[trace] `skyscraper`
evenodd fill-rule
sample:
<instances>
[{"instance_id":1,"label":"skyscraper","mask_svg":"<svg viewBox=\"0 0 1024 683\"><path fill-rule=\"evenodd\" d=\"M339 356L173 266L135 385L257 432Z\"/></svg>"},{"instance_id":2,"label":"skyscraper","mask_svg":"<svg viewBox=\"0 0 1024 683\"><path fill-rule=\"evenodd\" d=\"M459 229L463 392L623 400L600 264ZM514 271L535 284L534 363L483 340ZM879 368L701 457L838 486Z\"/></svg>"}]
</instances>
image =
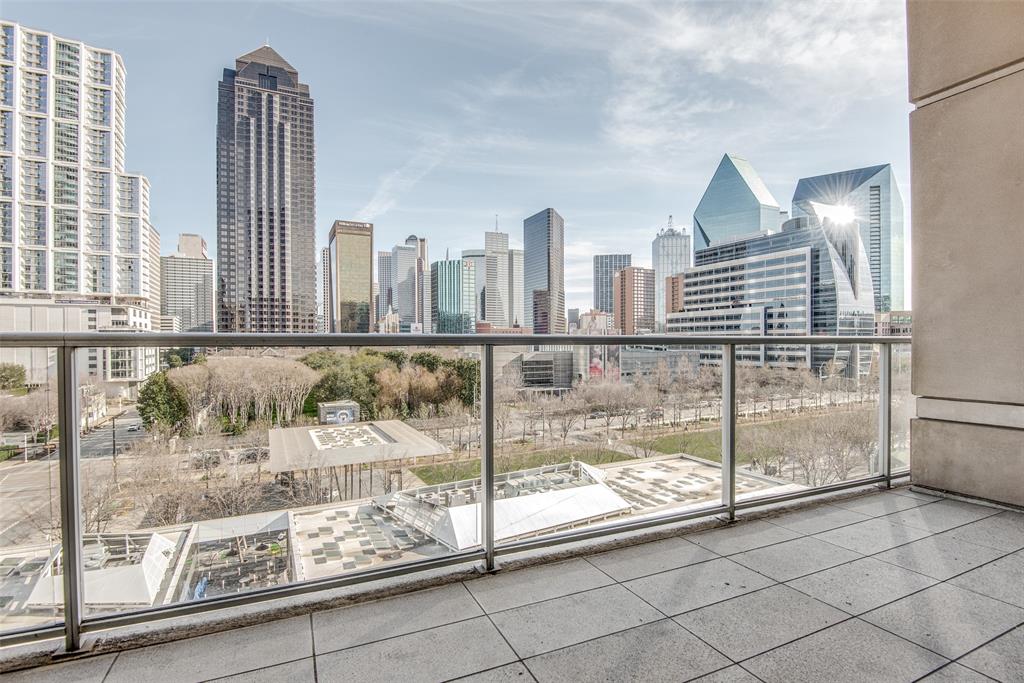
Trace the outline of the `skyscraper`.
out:
<instances>
[{"instance_id":1,"label":"skyscraper","mask_svg":"<svg viewBox=\"0 0 1024 683\"><path fill-rule=\"evenodd\" d=\"M320 302L319 311L317 319L318 331L322 333L330 333L330 315L329 317L331 280L330 275L330 251L328 247L323 247L320 251L320 268L319 272L320 296Z\"/></svg>"},{"instance_id":2,"label":"skyscraper","mask_svg":"<svg viewBox=\"0 0 1024 683\"><path fill-rule=\"evenodd\" d=\"M510 303L509 308L509 325L515 327L525 327L524 296L524 253L522 249L509 249L509 287L508 291Z\"/></svg>"},{"instance_id":3,"label":"skyscraper","mask_svg":"<svg viewBox=\"0 0 1024 683\"><path fill-rule=\"evenodd\" d=\"M476 284L475 264L471 261L459 259L447 259L431 263L431 296L433 331L440 334L469 334L475 331L477 305L475 300Z\"/></svg>"},{"instance_id":4,"label":"skyscraper","mask_svg":"<svg viewBox=\"0 0 1024 683\"><path fill-rule=\"evenodd\" d=\"M632 335L652 332L654 328L654 313L655 275L653 269L634 266L630 266L618 271L613 277L613 291L614 325L623 334Z\"/></svg>"},{"instance_id":5,"label":"skyscraper","mask_svg":"<svg viewBox=\"0 0 1024 683\"><path fill-rule=\"evenodd\" d=\"M373 224L335 220L329 234L329 290L330 304L326 309L330 331L334 333L367 333L371 330L373 311Z\"/></svg>"},{"instance_id":6,"label":"skyscraper","mask_svg":"<svg viewBox=\"0 0 1024 683\"><path fill-rule=\"evenodd\" d=\"M565 334L567 330L565 312L564 265L564 220L554 209L548 208L524 220L524 309L527 327L532 327L534 334Z\"/></svg>"},{"instance_id":7,"label":"skyscraper","mask_svg":"<svg viewBox=\"0 0 1024 683\"><path fill-rule=\"evenodd\" d=\"M476 279L475 292L476 296L477 306L476 316L478 320L485 320L486 296L485 291L486 279L484 275L486 270L486 250L482 249L466 249L462 251L462 260L474 262L475 273L480 274Z\"/></svg>"},{"instance_id":8,"label":"skyscraper","mask_svg":"<svg viewBox=\"0 0 1024 683\"><path fill-rule=\"evenodd\" d=\"M225 69L218 90L217 159L218 330L229 332L311 332L315 330L316 296L314 153L313 103L307 85L299 82L298 72L269 46L265 45L236 59L235 69Z\"/></svg>"},{"instance_id":9,"label":"skyscraper","mask_svg":"<svg viewBox=\"0 0 1024 683\"><path fill-rule=\"evenodd\" d=\"M666 312L665 300L666 296L665 286L666 278L680 273L691 265L691 245L690 236L674 228L672 224L672 217L669 216L668 225L658 233L652 243L652 266L654 271L655 285L655 330L661 332L664 328Z\"/></svg>"},{"instance_id":10,"label":"skyscraper","mask_svg":"<svg viewBox=\"0 0 1024 683\"><path fill-rule=\"evenodd\" d=\"M814 215L815 204L837 207L842 211L849 210L859 227L861 238L866 248L873 284L876 311L901 310L904 306L904 214L902 198L890 164L884 164L798 180L791 207L793 217Z\"/></svg>"},{"instance_id":11,"label":"skyscraper","mask_svg":"<svg viewBox=\"0 0 1024 683\"><path fill-rule=\"evenodd\" d=\"M631 254L601 254L593 256L593 266L594 270L593 283L594 309L608 313L613 313L613 277L616 272L631 265Z\"/></svg>"},{"instance_id":12,"label":"skyscraper","mask_svg":"<svg viewBox=\"0 0 1024 683\"><path fill-rule=\"evenodd\" d=\"M508 234L496 231L490 232L485 232L485 273L486 301L484 307L484 319L496 327L508 327L510 310L509 289L510 280L509 273Z\"/></svg>"},{"instance_id":13,"label":"skyscraper","mask_svg":"<svg viewBox=\"0 0 1024 683\"><path fill-rule=\"evenodd\" d=\"M125 331L153 330L161 309L159 235L149 221L149 180L144 176L126 173L126 69L118 53L0 20L0 296L0 328L6 331L72 332L92 330ZM82 371L97 379L119 384L128 393L157 368L157 351L139 348L90 349ZM0 349L0 362L13 361L25 366L31 383L47 381L48 349L25 350L24 357L12 359L13 349Z\"/></svg>"},{"instance_id":14,"label":"skyscraper","mask_svg":"<svg viewBox=\"0 0 1024 683\"><path fill-rule=\"evenodd\" d=\"M377 251L377 272L378 294L376 306L376 321L383 320L388 313L392 305L392 281L393 277L392 258L392 253L388 251Z\"/></svg>"},{"instance_id":15,"label":"skyscraper","mask_svg":"<svg viewBox=\"0 0 1024 683\"><path fill-rule=\"evenodd\" d=\"M205 240L199 235L183 234L179 236L177 253L160 258L161 294L161 315L178 317L181 332L214 332L214 318L213 261L209 259Z\"/></svg>"},{"instance_id":16,"label":"skyscraper","mask_svg":"<svg viewBox=\"0 0 1024 683\"><path fill-rule=\"evenodd\" d=\"M747 160L732 154L725 154L722 159L693 215L694 249L700 249L734 238L761 232L774 232L779 230L783 217L778 203Z\"/></svg>"},{"instance_id":17,"label":"skyscraper","mask_svg":"<svg viewBox=\"0 0 1024 683\"><path fill-rule=\"evenodd\" d=\"M428 332L432 329L431 310L431 281L426 238L420 238L415 235L410 235L403 245L396 245L392 250L392 305L399 318L402 332L415 331Z\"/></svg>"}]
</instances>

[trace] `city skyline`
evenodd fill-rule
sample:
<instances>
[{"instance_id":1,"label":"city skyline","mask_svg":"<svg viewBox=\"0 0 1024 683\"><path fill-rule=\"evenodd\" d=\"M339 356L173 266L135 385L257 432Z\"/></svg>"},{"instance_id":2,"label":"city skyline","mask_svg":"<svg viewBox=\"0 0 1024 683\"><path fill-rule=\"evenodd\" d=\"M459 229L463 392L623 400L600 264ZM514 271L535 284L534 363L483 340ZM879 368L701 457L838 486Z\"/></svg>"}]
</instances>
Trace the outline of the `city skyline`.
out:
<instances>
[{"instance_id":1,"label":"city skyline","mask_svg":"<svg viewBox=\"0 0 1024 683\"><path fill-rule=\"evenodd\" d=\"M214 244L215 205L211 140L216 116L210 84L234 55L250 52L266 40L301 73L317 99L317 109L347 111L348 116L317 119L317 247L326 246L331 216L375 222L381 244L396 243L410 233L428 236L436 250L482 248L482 235L499 215L498 230L510 233L510 247L520 247L517 225L541 206L556 206L566 218L566 307L589 308L592 254L633 251L636 265L651 265L634 243L640 233L649 242L668 214L691 216L716 159L733 150L765 170L765 185L784 203L800 178L890 161L907 198L906 130L896 124L906 111L902 8L846 6L824 13L812 7L760 6L724 22L717 7L646 7L634 13L613 5L588 7L580 21L567 22L569 9L536 6L517 13L495 3L468 14L446 5L408 6L409 22L385 22L389 7L301 5L286 8L265 4L257 14L237 13L237 5L199 5L187 22L194 46L174 60L163 59L180 38L180 31L166 30L184 21L182 12L158 5L96 14L88 3L6 3L4 17L115 50L124 56L133 113L127 168L148 171L153 185L153 223L165 235L196 231ZM353 45L399 39L403 49L375 57L376 77L358 68L334 69L318 57L320 33L351 37ZM753 41L750 54L730 55L715 47L726 31L742 36L769 19L780 33ZM774 42L800 43L816 64L803 64L785 54L743 75ZM565 41L555 49L533 33L539 21L566 22ZM687 40L644 54L644 40L689 25ZM799 82L825 89L820 98L790 99L778 93ZM645 99L647 87L671 112L629 106L630 98ZM418 66L430 54L445 68L420 80ZM852 60L848 50L870 38L877 54ZM355 88L362 98L359 112L340 106L340 98ZM201 106L173 107L163 83L178 83L174 95ZM422 103L414 120L407 113L410 98ZM540 122L532 113L544 101L548 115ZM845 41L815 41L825 33L843 36ZM373 77L388 80L394 87L374 88ZM600 39L621 32L623 42ZM160 125L173 110L173 126Z\"/></svg>"}]
</instances>

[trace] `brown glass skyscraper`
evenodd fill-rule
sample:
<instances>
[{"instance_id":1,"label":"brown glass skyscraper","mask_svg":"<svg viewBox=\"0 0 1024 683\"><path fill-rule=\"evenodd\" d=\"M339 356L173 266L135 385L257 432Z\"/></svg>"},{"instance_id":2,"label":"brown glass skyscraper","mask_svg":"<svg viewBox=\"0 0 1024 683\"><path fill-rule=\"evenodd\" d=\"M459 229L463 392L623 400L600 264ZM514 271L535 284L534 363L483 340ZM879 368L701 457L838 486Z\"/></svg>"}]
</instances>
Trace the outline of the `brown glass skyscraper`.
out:
<instances>
[{"instance_id":1,"label":"brown glass skyscraper","mask_svg":"<svg viewBox=\"0 0 1024 683\"><path fill-rule=\"evenodd\" d=\"M237 58L234 69L225 69L218 90L217 159L217 330L228 332L316 332L316 273L313 104L308 86L299 82L298 72L268 45Z\"/></svg>"},{"instance_id":2,"label":"brown glass skyscraper","mask_svg":"<svg viewBox=\"0 0 1024 683\"><path fill-rule=\"evenodd\" d=\"M373 225L369 223L342 221L334 221L329 236L328 272L330 281L326 293L330 298L325 303L325 314L328 320L328 331L336 333L366 333L371 332L373 303Z\"/></svg>"}]
</instances>

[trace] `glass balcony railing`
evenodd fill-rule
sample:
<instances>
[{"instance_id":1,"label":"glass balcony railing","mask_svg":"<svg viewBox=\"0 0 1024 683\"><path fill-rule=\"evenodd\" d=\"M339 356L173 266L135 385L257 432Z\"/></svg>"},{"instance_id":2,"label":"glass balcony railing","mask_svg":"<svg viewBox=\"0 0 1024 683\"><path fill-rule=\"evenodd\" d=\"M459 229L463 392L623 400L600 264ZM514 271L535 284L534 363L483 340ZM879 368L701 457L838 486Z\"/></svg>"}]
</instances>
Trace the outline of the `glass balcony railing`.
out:
<instances>
[{"instance_id":1,"label":"glass balcony railing","mask_svg":"<svg viewBox=\"0 0 1024 683\"><path fill-rule=\"evenodd\" d=\"M63 633L71 650L91 631L473 562L493 569L496 556L712 515L870 484L886 485L907 468L909 346L907 338L859 337L752 338L659 336L341 335L130 334L123 332L53 335L0 333L0 345L34 376L0 397L7 416L0 453L0 584L0 642Z\"/></svg>"}]
</instances>

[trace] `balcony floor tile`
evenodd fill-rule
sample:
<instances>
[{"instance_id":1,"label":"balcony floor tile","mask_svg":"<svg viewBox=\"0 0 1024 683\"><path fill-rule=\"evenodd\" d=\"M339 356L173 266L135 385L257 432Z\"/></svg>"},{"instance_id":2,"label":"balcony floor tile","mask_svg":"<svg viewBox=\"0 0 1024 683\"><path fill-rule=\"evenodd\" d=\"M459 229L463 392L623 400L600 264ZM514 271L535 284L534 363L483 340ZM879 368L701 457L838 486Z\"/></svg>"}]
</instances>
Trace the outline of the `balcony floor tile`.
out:
<instances>
[{"instance_id":1,"label":"balcony floor tile","mask_svg":"<svg viewBox=\"0 0 1024 683\"><path fill-rule=\"evenodd\" d=\"M951 584L1024 608L1024 550L1005 557L951 579Z\"/></svg>"},{"instance_id":2,"label":"balcony floor tile","mask_svg":"<svg viewBox=\"0 0 1024 683\"><path fill-rule=\"evenodd\" d=\"M532 677L525 665L520 662L509 664L468 676L456 679L459 683L508 683L524 681L532 681Z\"/></svg>"},{"instance_id":3,"label":"balcony floor tile","mask_svg":"<svg viewBox=\"0 0 1024 683\"><path fill-rule=\"evenodd\" d=\"M217 683L277 683L281 681L287 681L291 683L316 683L314 658L310 657L295 661L221 678L213 679Z\"/></svg>"},{"instance_id":4,"label":"balcony floor tile","mask_svg":"<svg viewBox=\"0 0 1024 683\"><path fill-rule=\"evenodd\" d=\"M990 642L959 660L965 665L997 680L1007 683L1024 683L1024 625Z\"/></svg>"},{"instance_id":5,"label":"balcony floor tile","mask_svg":"<svg viewBox=\"0 0 1024 683\"><path fill-rule=\"evenodd\" d=\"M860 614L935 584L938 580L868 557L787 582L789 586L851 614Z\"/></svg>"},{"instance_id":6,"label":"balcony floor tile","mask_svg":"<svg viewBox=\"0 0 1024 683\"><path fill-rule=\"evenodd\" d=\"M786 581L860 558L860 554L836 546L814 538L806 537L734 555L730 559L777 581Z\"/></svg>"},{"instance_id":7,"label":"balcony floor tile","mask_svg":"<svg viewBox=\"0 0 1024 683\"><path fill-rule=\"evenodd\" d=\"M972 543L1011 552L1024 549L1024 514L1009 512L1005 512L956 528L947 532L951 537Z\"/></svg>"},{"instance_id":8,"label":"balcony floor tile","mask_svg":"<svg viewBox=\"0 0 1024 683\"><path fill-rule=\"evenodd\" d=\"M738 522L722 528L696 534L688 537L689 540L720 555L729 555L757 548L798 538L801 534L761 520L751 520Z\"/></svg>"},{"instance_id":9,"label":"balcony floor tile","mask_svg":"<svg viewBox=\"0 0 1024 683\"><path fill-rule=\"evenodd\" d=\"M583 559L575 559L565 562L549 564L482 577L464 583L484 610L489 613L496 612L604 586L614 583L608 576Z\"/></svg>"},{"instance_id":10,"label":"balcony floor tile","mask_svg":"<svg viewBox=\"0 0 1024 683\"><path fill-rule=\"evenodd\" d=\"M1024 610L948 584L940 584L865 614L860 618L951 659L957 658L998 635L1024 622Z\"/></svg>"},{"instance_id":11,"label":"balcony floor tile","mask_svg":"<svg viewBox=\"0 0 1024 683\"><path fill-rule=\"evenodd\" d=\"M956 663L951 663L946 666L920 680L920 683L992 683L992 679Z\"/></svg>"},{"instance_id":12,"label":"balcony floor tile","mask_svg":"<svg viewBox=\"0 0 1024 683\"><path fill-rule=\"evenodd\" d=\"M891 514L933 503L935 500L923 500L891 492L884 492L833 502L832 504L839 507L873 517Z\"/></svg>"},{"instance_id":13,"label":"balcony floor tile","mask_svg":"<svg viewBox=\"0 0 1024 683\"><path fill-rule=\"evenodd\" d=\"M727 559L719 559L657 574L622 584L666 615L676 615L772 585L774 581Z\"/></svg>"},{"instance_id":14,"label":"balcony floor tile","mask_svg":"<svg viewBox=\"0 0 1024 683\"><path fill-rule=\"evenodd\" d=\"M888 521L937 533L945 531L998 514L997 509L975 505L953 500L944 500L936 503L924 505L887 516Z\"/></svg>"},{"instance_id":15,"label":"balcony floor tile","mask_svg":"<svg viewBox=\"0 0 1024 683\"><path fill-rule=\"evenodd\" d=\"M312 634L309 616L300 616L193 638L123 652L118 656L105 680L111 683L121 681L132 682L148 680L166 682L207 680L259 669L313 655Z\"/></svg>"},{"instance_id":16,"label":"balcony floor tile","mask_svg":"<svg viewBox=\"0 0 1024 683\"><path fill-rule=\"evenodd\" d=\"M313 614L313 631L316 654L320 654L368 643L480 616L484 613L463 584L454 584L447 586L413 593L393 598Z\"/></svg>"},{"instance_id":17,"label":"balcony floor tile","mask_svg":"<svg viewBox=\"0 0 1024 683\"><path fill-rule=\"evenodd\" d=\"M743 663L743 667L766 683L819 683L824 680L833 683L905 683L921 677L946 663L945 658L855 618L768 652Z\"/></svg>"},{"instance_id":18,"label":"balcony floor tile","mask_svg":"<svg viewBox=\"0 0 1024 683\"><path fill-rule=\"evenodd\" d=\"M72 681L84 683L101 683L109 670L117 654L106 654L99 656L10 673L2 676L3 683L43 683L55 681Z\"/></svg>"},{"instance_id":19,"label":"balcony floor tile","mask_svg":"<svg viewBox=\"0 0 1024 683\"><path fill-rule=\"evenodd\" d=\"M519 655L524 658L561 648L594 638L659 620L663 615L642 600L619 585L614 585L492 614L493 622Z\"/></svg>"},{"instance_id":20,"label":"balcony floor tile","mask_svg":"<svg viewBox=\"0 0 1024 683\"><path fill-rule=\"evenodd\" d=\"M675 621L716 649L735 661L743 660L825 628L849 618L848 614L784 585L777 585L675 617Z\"/></svg>"},{"instance_id":21,"label":"balcony floor tile","mask_svg":"<svg viewBox=\"0 0 1024 683\"><path fill-rule=\"evenodd\" d=\"M878 553L929 536L930 532L889 522L886 517L879 517L870 520L835 529L818 534L814 537L827 542L866 555Z\"/></svg>"},{"instance_id":22,"label":"balcony floor tile","mask_svg":"<svg viewBox=\"0 0 1024 683\"><path fill-rule=\"evenodd\" d=\"M664 571L718 558L718 555L683 538L677 537L620 549L588 557L589 562L617 581L624 581Z\"/></svg>"},{"instance_id":23,"label":"balcony floor tile","mask_svg":"<svg viewBox=\"0 0 1024 683\"><path fill-rule=\"evenodd\" d=\"M673 682L690 679L729 665L730 661L681 627L667 619L578 644L573 646L526 660L528 666L538 682L615 681Z\"/></svg>"},{"instance_id":24,"label":"balcony floor tile","mask_svg":"<svg viewBox=\"0 0 1024 683\"><path fill-rule=\"evenodd\" d=\"M358 681L362 683L387 683L393 681L440 681L461 677L515 662L517 657L487 617L480 617L361 646L317 656L317 679L321 683Z\"/></svg>"},{"instance_id":25,"label":"balcony floor tile","mask_svg":"<svg viewBox=\"0 0 1024 683\"><path fill-rule=\"evenodd\" d=\"M758 679L738 665L732 666L693 680L691 683L760 683Z\"/></svg>"},{"instance_id":26,"label":"balcony floor tile","mask_svg":"<svg viewBox=\"0 0 1024 683\"><path fill-rule=\"evenodd\" d=\"M897 565L940 580L945 580L986 563L1006 554L1004 552L963 542L944 535L934 535L876 555L877 559Z\"/></svg>"},{"instance_id":27,"label":"balcony floor tile","mask_svg":"<svg viewBox=\"0 0 1024 683\"><path fill-rule=\"evenodd\" d=\"M823 505L812 509L788 513L766 519L770 523L778 525L801 534L813 534L871 519L866 515L842 508L828 505Z\"/></svg>"}]
</instances>

